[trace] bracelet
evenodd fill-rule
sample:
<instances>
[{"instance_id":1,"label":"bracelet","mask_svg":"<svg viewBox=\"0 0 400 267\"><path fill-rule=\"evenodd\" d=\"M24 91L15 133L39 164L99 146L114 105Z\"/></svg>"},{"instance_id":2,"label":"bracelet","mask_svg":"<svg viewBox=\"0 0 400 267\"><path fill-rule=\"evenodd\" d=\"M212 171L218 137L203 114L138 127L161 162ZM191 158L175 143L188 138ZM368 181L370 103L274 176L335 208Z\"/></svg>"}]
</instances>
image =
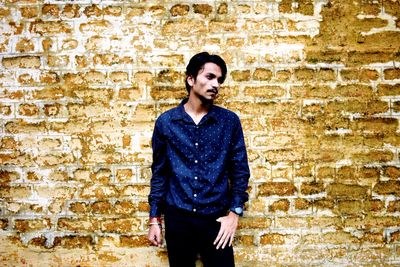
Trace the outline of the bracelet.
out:
<instances>
[{"instance_id":1,"label":"bracelet","mask_svg":"<svg viewBox=\"0 0 400 267\"><path fill-rule=\"evenodd\" d=\"M161 224L162 222L162 221L161 217L150 217L150 223L156 223Z\"/></svg>"},{"instance_id":2,"label":"bracelet","mask_svg":"<svg viewBox=\"0 0 400 267\"><path fill-rule=\"evenodd\" d=\"M151 226L152 225L159 225L161 227L162 226L161 223L156 222L152 222L148 224Z\"/></svg>"}]
</instances>

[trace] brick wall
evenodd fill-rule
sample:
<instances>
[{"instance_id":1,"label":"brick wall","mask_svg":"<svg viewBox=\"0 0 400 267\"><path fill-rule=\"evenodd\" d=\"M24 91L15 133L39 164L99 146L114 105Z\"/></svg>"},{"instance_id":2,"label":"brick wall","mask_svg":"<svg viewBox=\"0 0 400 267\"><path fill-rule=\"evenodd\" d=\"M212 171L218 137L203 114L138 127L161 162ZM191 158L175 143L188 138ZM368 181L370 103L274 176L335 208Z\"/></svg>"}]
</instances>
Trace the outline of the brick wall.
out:
<instances>
[{"instance_id":1,"label":"brick wall","mask_svg":"<svg viewBox=\"0 0 400 267\"><path fill-rule=\"evenodd\" d=\"M230 73L219 98L218 103L237 112L243 123L251 167L250 198L236 238L236 258L239 266L304 265L388 266L400 264L400 129L400 2L396 0L364 0L342 1L317 0L217 1L110 1L2 0L0 4L0 113L0 265L21 266L166 266L166 250L148 246L146 238L151 155L150 140L155 119L165 110L176 105L185 94L183 82L185 66L192 55L203 50L222 55L227 62Z\"/></svg>"}]
</instances>

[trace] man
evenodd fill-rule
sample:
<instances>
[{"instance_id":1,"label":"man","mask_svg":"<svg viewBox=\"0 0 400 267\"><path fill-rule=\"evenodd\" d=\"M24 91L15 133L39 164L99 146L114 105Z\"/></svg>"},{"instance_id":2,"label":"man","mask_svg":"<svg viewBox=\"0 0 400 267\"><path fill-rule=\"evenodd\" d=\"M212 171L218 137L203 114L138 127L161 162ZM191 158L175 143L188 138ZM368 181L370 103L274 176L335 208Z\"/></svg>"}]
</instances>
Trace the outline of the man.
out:
<instances>
[{"instance_id":1,"label":"man","mask_svg":"<svg viewBox=\"0 0 400 267\"><path fill-rule=\"evenodd\" d=\"M170 266L174 267L178 266L187 267L194 266L199 253L205 267L212 266L234 266L234 258L232 244L244 203L248 200L247 190L249 175L247 157L241 124L237 115L226 109L214 105L213 101L217 98L219 88L226 78L227 70L225 62L221 57L203 52L192 57L186 69L186 86L189 96L177 107L162 114L156 121L152 140L153 156L151 190L149 195L150 213L150 221L148 237L152 244L160 246L162 242L161 215L164 214L165 224L165 235Z\"/></svg>"}]
</instances>

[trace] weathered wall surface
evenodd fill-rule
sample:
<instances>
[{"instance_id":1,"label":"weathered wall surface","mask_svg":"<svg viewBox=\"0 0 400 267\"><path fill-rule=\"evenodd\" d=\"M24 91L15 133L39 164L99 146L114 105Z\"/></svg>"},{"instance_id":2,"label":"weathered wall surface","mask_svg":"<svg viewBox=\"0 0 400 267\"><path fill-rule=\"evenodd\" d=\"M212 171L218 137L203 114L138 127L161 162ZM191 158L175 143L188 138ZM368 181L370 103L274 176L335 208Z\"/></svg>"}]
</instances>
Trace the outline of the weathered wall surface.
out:
<instances>
[{"instance_id":1,"label":"weathered wall surface","mask_svg":"<svg viewBox=\"0 0 400 267\"><path fill-rule=\"evenodd\" d=\"M396 0L364 0L342 1L317 0L217 1L110 1L2 0L0 4L0 98L0 263L6 266L166 266L166 250L149 247L146 238L151 155L150 140L154 121L161 112L177 104L185 94L183 79L185 65L193 54L204 50L222 55L228 63L230 73L218 102L238 113L244 126L252 175L249 189L250 197L245 217L241 221L236 242L237 262L239 266L308 266L312 265L385 266L400 264L400 128L400 2Z\"/></svg>"}]
</instances>

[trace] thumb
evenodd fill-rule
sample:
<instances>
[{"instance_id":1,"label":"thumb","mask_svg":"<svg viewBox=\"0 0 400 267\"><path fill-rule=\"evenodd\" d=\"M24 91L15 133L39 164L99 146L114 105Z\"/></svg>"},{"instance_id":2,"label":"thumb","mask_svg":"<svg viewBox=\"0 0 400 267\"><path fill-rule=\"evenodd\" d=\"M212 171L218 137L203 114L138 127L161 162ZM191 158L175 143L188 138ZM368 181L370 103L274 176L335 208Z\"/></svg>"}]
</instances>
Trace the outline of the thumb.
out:
<instances>
[{"instance_id":1,"label":"thumb","mask_svg":"<svg viewBox=\"0 0 400 267\"><path fill-rule=\"evenodd\" d=\"M218 222L222 222L222 218L221 217L216 220Z\"/></svg>"}]
</instances>

